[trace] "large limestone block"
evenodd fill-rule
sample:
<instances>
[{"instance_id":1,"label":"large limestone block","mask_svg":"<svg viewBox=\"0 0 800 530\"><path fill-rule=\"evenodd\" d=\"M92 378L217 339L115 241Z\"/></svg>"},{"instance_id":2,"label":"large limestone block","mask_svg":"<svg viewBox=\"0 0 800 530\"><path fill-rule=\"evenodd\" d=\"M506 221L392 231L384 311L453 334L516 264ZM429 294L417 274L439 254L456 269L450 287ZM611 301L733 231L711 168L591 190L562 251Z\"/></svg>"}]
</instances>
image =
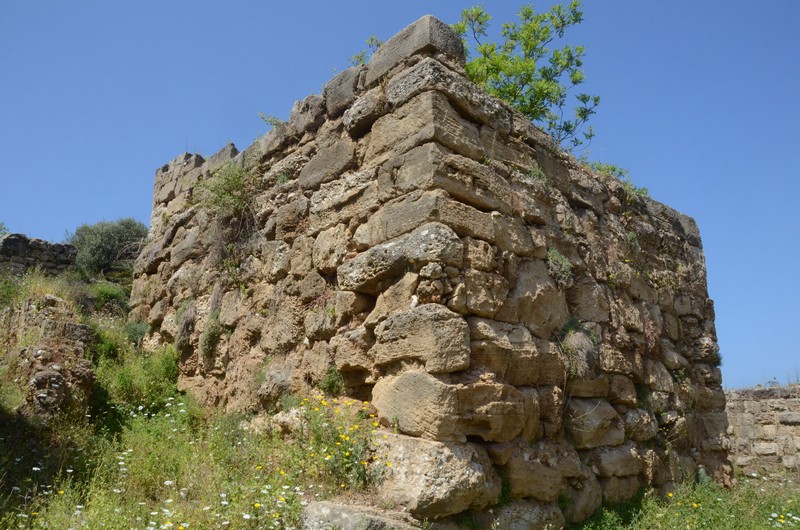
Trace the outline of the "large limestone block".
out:
<instances>
[{"instance_id":1,"label":"large limestone block","mask_svg":"<svg viewBox=\"0 0 800 530\"><path fill-rule=\"evenodd\" d=\"M602 504L602 490L600 484L595 475L586 465L581 464L581 476L569 481L568 496L568 500L563 508L564 516L567 522L574 523L583 521L591 516Z\"/></svg>"},{"instance_id":2,"label":"large limestone block","mask_svg":"<svg viewBox=\"0 0 800 530\"><path fill-rule=\"evenodd\" d=\"M502 454L497 453L500 447L492 448L492 457L502 456L501 460L495 459L496 463L501 463L501 471L508 483L510 495L514 498L531 498L544 502L553 502L563 493L568 481L581 476L583 467L575 450L567 444L542 441L535 443L525 443L519 440L501 447Z\"/></svg>"},{"instance_id":3,"label":"large limestone block","mask_svg":"<svg viewBox=\"0 0 800 530\"><path fill-rule=\"evenodd\" d=\"M601 478L600 481L603 493L603 501L608 504L617 504L621 502L627 501L635 497L639 491L640 485L640 480L638 476L627 476L625 477L615 477Z\"/></svg>"},{"instance_id":4,"label":"large limestone block","mask_svg":"<svg viewBox=\"0 0 800 530\"><path fill-rule=\"evenodd\" d=\"M465 440L464 435L459 432L457 424L458 402L457 388L453 385L446 384L435 377L422 371L409 371L400 375L381 378L373 388L373 403L381 417L392 421L401 432L409 435L441 440Z\"/></svg>"},{"instance_id":5,"label":"large limestone block","mask_svg":"<svg viewBox=\"0 0 800 530\"><path fill-rule=\"evenodd\" d=\"M491 513L480 514L477 519L482 523L481 528L497 528L507 530L547 530L564 528L565 518L558 506L553 503L543 503L527 500L516 500L500 507L491 509Z\"/></svg>"},{"instance_id":6,"label":"large limestone block","mask_svg":"<svg viewBox=\"0 0 800 530\"><path fill-rule=\"evenodd\" d=\"M346 130L355 138L359 137L369 130L374 122L389 111L384 92L383 87L375 87L360 96L344 114L343 121Z\"/></svg>"},{"instance_id":7,"label":"large limestone block","mask_svg":"<svg viewBox=\"0 0 800 530\"><path fill-rule=\"evenodd\" d=\"M364 327L371 330L387 318L393 315L407 310L413 307L419 301L414 298L416 290L419 284L419 274L412 272L408 272L399 280L385 288L378 296L373 309L368 316L364 323Z\"/></svg>"},{"instance_id":8,"label":"large limestone block","mask_svg":"<svg viewBox=\"0 0 800 530\"><path fill-rule=\"evenodd\" d=\"M445 383L435 376L422 371L407 371L398 376L390 376L380 379L373 389L373 402L381 418L392 421L402 433L439 440L465 441L468 436L475 436L487 441L506 442L519 435L526 422L525 397L512 386L495 382L487 378L460 384Z\"/></svg>"},{"instance_id":9,"label":"large limestone block","mask_svg":"<svg viewBox=\"0 0 800 530\"><path fill-rule=\"evenodd\" d=\"M590 467L595 474L600 477L609 477L613 476L622 477L632 475L637 475L643 471L644 465L640 456L634 443L630 441L622 445L615 447L605 447L594 450L589 458L589 463Z\"/></svg>"},{"instance_id":10,"label":"large limestone block","mask_svg":"<svg viewBox=\"0 0 800 530\"><path fill-rule=\"evenodd\" d=\"M460 36L453 31L449 26L431 15L426 15L419 19L402 30L378 48L368 63L365 83L369 86L393 68L408 58L416 54L426 53L441 54L456 65L463 65L465 61L463 44Z\"/></svg>"},{"instance_id":11,"label":"large limestone block","mask_svg":"<svg viewBox=\"0 0 800 530\"><path fill-rule=\"evenodd\" d=\"M448 225L459 235L472 237L496 244L499 249L521 255L531 255L534 250L533 241L523 222L517 218L505 216L497 212L487 213L452 199L444 191L433 191L412 193L386 204L381 208L356 230L353 240L361 248L371 247L409 231L426 222L439 221Z\"/></svg>"},{"instance_id":12,"label":"large limestone block","mask_svg":"<svg viewBox=\"0 0 800 530\"><path fill-rule=\"evenodd\" d=\"M377 493L381 502L399 507L421 518L440 518L469 509L481 509L496 501L501 489L501 482L484 448L473 444L446 443L387 433L377 437L377 452L381 461L391 462L392 466L385 470L384 479L378 487Z\"/></svg>"},{"instance_id":13,"label":"large limestone block","mask_svg":"<svg viewBox=\"0 0 800 530\"><path fill-rule=\"evenodd\" d=\"M410 192L418 189L425 190L441 189L463 202L484 210L497 210L505 214L512 214L512 191L509 183L489 166L451 152L439 144L431 142L423 144L396 158L390 160L381 169L385 171L394 171L393 185L401 192Z\"/></svg>"},{"instance_id":14,"label":"large limestone block","mask_svg":"<svg viewBox=\"0 0 800 530\"><path fill-rule=\"evenodd\" d=\"M370 140L365 152L364 159L367 164L374 165L381 164L392 157L408 152L413 148L428 142L436 142L455 152L476 160L485 155L477 126L461 118L448 102L446 96L436 92L426 92L417 96L398 109L378 119L372 126Z\"/></svg>"},{"instance_id":15,"label":"large limestone block","mask_svg":"<svg viewBox=\"0 0 800 530\"><path fill-rule=\"evenodd\" d=\"M312 260L314 265L319 272L323 274L330 274L335 273L339 265L343 262L347 252L348 235L344 224L340 224L323 231L315 238L312 249Z\"/></svg>"},{"instance_id":16,"label":"large limestone block","mask_svg":"<svg viewBox=\"0 0 800 530\"><path fill-rule=\"evenodd\" d=\"M457 395L458 401L458 431L465 436L476 436L486 441L506 442L519 435L526 423L526 399L515 387L497 382L485 374L477 380L466 384L458 385Z\"/></svg>"},{"instance_id":17,"label":"large limestone block","mask_svg":"<svg viewBox=\"0 0 800 530\"><path fill-rule=\"evenodd\" d=\"M520 321L536 336L546 339L555 331L561 328L569 319L568 309L563 292L559 290L548 272L547 266L544 261L536 259L524 260L519 266L516 285L509 294L505 305L496 315L497 319L507 321Z\"/></svg>"},{"instance_id":18,"label":"large limestone block","mask_svg":"<svg viewBox=\"0 0 800 530\"><path fill-rule=\"evenodd\" d=\"M607 401L599 399L592 399L572 398L567 405L567 419L565 427L577 449L587 449L607 445L614 446L622 444L625 438L625 433L619 415Z\"/></svg>"},{"instance_id":19,"label":"large limestone block","mask_svg":"<svg viewBox=\"0 0 800 530\"><path fill-rule=\"evenodd\" d=\"M468 369L470 362L469 333L467 324L461 316L438 304L425 304L397 314L385 320L375 329L376 343L371 352L378 366L405 360L420 360L429 373L444 373Z\"/></svg>"},{"instance_id":20,"label":"large limestone block","mask_svg":"<svg viewBox=\"0 0 800 530\"><path fill-rule=\"evenodd\" d=\"M664 392L674 392L674 382L672 376L663 363L654 359L646 359L644 362L644 369L645 383L653 390Z\"/></svg>"},{"instance_id":21,"label":"large limestone block","mask_svg":"<svg viewBox=\"0 0 800 530\"><path fill-rule=\"evenodd\" d=\"M469 326L473 362L493 373L500 379L514 386L534 385L539 381L539 364L536 346L528 329L521 325L515 325L477 317L471 317L467 319Z\"/></svg>"},{"instance_id":22,"label":"large limestone block","mask_svg":"<svg viewBox=\"0 0 800 530\"><path fill-rule=\"evenodd\" d=\"M315 189L324 183L337 177L352 164L355 153L355 144L348 138L343 138L331 146L320 149L301 170L298 183L302 189Z\"/></svg>"},{"instance_id":23,"label":"large limestone block","mask_svg":"<svg viewBox=\"0 0 800 530\"><path fill-rule=\"evenodd\" d=\"M463 244L452 229L440 223L427 223L408 234L392 241L378 245L342 264L336 272L340 289L376 294L380 291L381 283L385 281L403 274L410 269L417 270L429 262L436 262L456 267L461 265L463 258Z\"/></svg>"},{"instance_id":24,"label":"large limestone block","mask_svg":"<svg viewBox=\"0 0 800 530\"><path fill-rule=\"evenodd\" d=\"M325 87L323 91L323 95L327 112L329 118L335 118L342 114L356 98L356 88L358 80L358 76L364 67L360 66L354 66L343 71L334 77Z\"/></svg>"},{"instance_id":25,"label":"large limestone block","mask_svg":"<svg viewBox=\"0 0 800 530\"><path fill-rule=\"evenodd\" d=\"M623 422L627 437L638 442L643 442L651 439L655 437L658 431L658 424L654 415L649 411L641 409L631 409L626 412L623 417Z\"/></svg>"},{"instance_id":26,"label":"large limestone block","mask_svg":"<svg viewBox=\"0 0 800 530\"><path fill-rule=\"evenodd\" d=\"M301 523L303 530L330 530L334 529L343 530L412 530L420 528L412 521L407 520L408 515L397 512L391 512L381 511L367 507L349 504L342 504L326 501L315 501L309 503L303 510L301 517Z\"/></svg>"},{"instance_id":27,"label":"large limestone block","mask_svg":"<svg viewBox=\"0 0 800 530\"><path fill-rule=\"evenodd\" d=\"M575 317L583 321L594 322L607 322L610 317L610 305L608 301L608 296L604 288L588 276L578 279L567 292L567 300L570 311Z\"/></svg>"},{"instance_id":28,"label":"large limestone block","mask_svg":"<svg viewBox=\"0 0 800 530\"><path fill-rule=\"evenodd\" d=\"M314 233L345 222L378 206L378 183L375 179L375 172L371 170L354 172L347 172L334 181L323 184L311 197L309 205L309 232Z\"/></svg>"},{"instance_id":29,"label":"large limestone block","mask_svg":"<svg viewBox=\"0 0 800 530\"><path fill-rule=\"evenodd\" d=\"M623 352L618 350L607 344L601 344L599 351L598 359L600 369L608 373L619 374L631 377L636 382L641 382L643 378L643 364L641 354L636 351L629 351Z\"/></svg>"},{"instance_id":30,"label":"large limestone block","mask_svg":"<svg viewBox=\"0 0 800 530\"><path fill-rule=\"evenodd\" d=\"M393 106L399 106L420 93L431 90L439 91L447 95L452 104L469 117L481 123L489 125L505 137L511 130L511 112L501 101L488 95L473 83L469 82L465 77L451 70L429 56L391 78L386 88L386 100Z\"/></svg>"}]
</instances>

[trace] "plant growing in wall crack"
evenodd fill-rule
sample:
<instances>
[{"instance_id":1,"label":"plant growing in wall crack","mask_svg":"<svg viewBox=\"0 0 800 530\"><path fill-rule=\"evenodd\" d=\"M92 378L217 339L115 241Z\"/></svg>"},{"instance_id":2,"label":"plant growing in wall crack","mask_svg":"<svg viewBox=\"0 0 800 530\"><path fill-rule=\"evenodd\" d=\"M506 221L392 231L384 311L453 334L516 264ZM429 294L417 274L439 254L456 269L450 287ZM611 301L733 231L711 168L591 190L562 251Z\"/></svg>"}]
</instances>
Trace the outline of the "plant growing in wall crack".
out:
<instances>
[{"instance_id":1,"label":"plant growing in wall crack","mask_svg":"<svg viewBox=\"0 0 800 530\"><path fill-rule=\"evenodd\" d=\"M571 286L573 282L573 266L569 259L562 254L558 249L549 249L547 255L547 260L548 270L561 288L566 288Z\"/></svg>"}]
</instances>

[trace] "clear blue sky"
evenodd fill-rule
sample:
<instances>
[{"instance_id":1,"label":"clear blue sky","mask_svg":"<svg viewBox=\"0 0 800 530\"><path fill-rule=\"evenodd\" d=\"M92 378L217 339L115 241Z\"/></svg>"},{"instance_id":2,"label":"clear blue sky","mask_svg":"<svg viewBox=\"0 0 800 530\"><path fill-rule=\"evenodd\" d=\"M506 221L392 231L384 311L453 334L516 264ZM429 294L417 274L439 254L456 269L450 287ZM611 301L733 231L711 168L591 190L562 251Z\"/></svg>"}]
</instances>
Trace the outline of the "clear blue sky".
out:
<instances>
[{"instance_id":1,"label":"clear blue sky","mask_svg":"<svg viewBox=\"0 0 800 530\"><path fill-rule=\"evenodd\" d=\"M385 39L425 13L453 23L468 2L302 1L298 2L151 0L40 1L0 0L0 218L10 230L58 242L79 224L130 216L148 222L154 169L186 150L209 155L231 140L242 149L267 130L257 113L287 117L294 101L320 89L373 34ZM697 219L706 251L710 295L715 298L725 386L737 387L800 376L800 278L800 216L796 203L800 194L800 95L800 2L793 0L751 1L585 1L585 21L569 34L569 42L586 45L586 89L602 97L590 157L629 168L636 184L650 188L651 196ZM498 22L512 19L520 4L487 0L485 6ZM539 2L536 9L547 9L552 2Z\"/></svg>"}]
</instances>

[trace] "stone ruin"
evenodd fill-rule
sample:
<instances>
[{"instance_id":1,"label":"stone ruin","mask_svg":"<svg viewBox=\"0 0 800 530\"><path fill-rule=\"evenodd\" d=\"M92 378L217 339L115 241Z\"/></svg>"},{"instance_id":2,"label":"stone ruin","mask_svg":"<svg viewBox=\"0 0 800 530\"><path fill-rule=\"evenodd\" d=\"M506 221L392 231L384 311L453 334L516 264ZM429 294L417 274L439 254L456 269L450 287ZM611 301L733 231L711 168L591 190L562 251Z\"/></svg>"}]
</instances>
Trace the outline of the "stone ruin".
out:
<instances>
[{"instance_id":1,"label":"stone ruin","mask_svg":"<svg viewBox=\"0 0 800 530\"><path fill-rule=\"evenodd\" d=\"M730 425L729 430L731 441L730 455L733 462L743 473L771 473L800 472L800 383L783 387L774 387L732 390L726 392L727 405L726 409Z\"/></svg>"},{"instance_id":2,"label":"stone ruin","mask_svg":"<svg viewBox=\"0 0 800 530\"><path fill-rule=\"evenodd\" d=\"M334 369L342 374L346 394L372 402L384 428L380 442L394 466L376 492L381 504L443 526L465 510L505 528L535 528L584 520L602 504L629 500L647 486L662 491L706 473L723 484L730 481L726 416L712 301L708 298L703 250L694 220L633 191L617 178L591 173L512 107L484 93L465 78L463 43L445 24L427 15L381 46L366 65L349 68L332 79L322 92L295 104L288 123L278 125L242 152L230 144L209 158L185 153L156 171L150 236L135 265L131 318L150 324L149 347L174 342L181 353L179 386L205 403L233 410L277 411L282 396L315 387ZM233 167L254 178L255 190L242 213L227 216L203 207L202 186L219 170Z\"/></svg>"},{"instance_id":3,"label":"stone ruin","mask_svg":"<svg viewBox=\"0 0 800 530\"><path fill-rule=\"evenodd\" d=\"M12 274L20 275L31 269L38 269L45 274L52 275L60 274L73 266L75 262L77 251L73 245L52 243L39 239L29 238L22 234L8 234L0 238L0 271L8 270Z\"/></svg>"}]
</instances>

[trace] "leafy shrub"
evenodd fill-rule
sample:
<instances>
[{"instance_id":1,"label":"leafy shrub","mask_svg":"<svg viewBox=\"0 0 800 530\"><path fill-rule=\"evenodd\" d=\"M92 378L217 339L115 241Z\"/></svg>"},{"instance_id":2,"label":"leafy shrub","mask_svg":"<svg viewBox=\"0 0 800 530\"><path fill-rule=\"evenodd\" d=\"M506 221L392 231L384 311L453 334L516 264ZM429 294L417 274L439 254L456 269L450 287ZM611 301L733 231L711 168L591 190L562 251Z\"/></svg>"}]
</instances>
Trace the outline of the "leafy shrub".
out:
<instances>
[{"instance_id":1,"label":"leafy shrub","mask_svg":"<svg viewBox=\"0 0 800 530\"><path fill-rule=\"evenodd\" d=\"M128 322L125 326L125 331L128 341L136 347L140 347L143 340L149 331L149 325L145 322L140 322Z\"/></svg>"},{"instance_id":2,"label":"leafy shrub","mask_svg":"<svg viewBox=\"0 0 800 530\"><path fill-rule=\"evenodd\" d=\"M228 163L212 173L211 177L201 182L197 188L200 207L207 210L217 218L238 220L242 222L250 222L255 214L253 207L253 198L261 189L261 184L254 172L246 170L234 163Z\"/></svg>"},{"instance_id":3,"label":"leafy shrub","mask_svg":"<svg viewBox=\"0 0 800 530\"><path fill-rule=\"evenodd\" d=\"M130 268L132 260L136 258L142 243L147 236L148 230L144 224L132 218L124 218L113 222L101 221L92 225L83 224L76 229L74 233L68 236L66 242L76 247L77 251L76 263L78 267L88 274L104 273L110 271L114 265L121 265Z\"/></svg>"},{"instance_id":4,"label":"leafy shrub","mask_svg":"<svg viewBox=\"0 0 800 530\"><path fill-rule=\"evenodd\" d=\"M121 313L127 313L129 308L128 303L129 295L121 285L110 282L98 282L90 285L89 289L93 298L94 310L99 311L105 309L116 310Z\"/></svg>"},{"instance_id":5,"label":"leafy shrub","mask_svg":"<svg viewBox=\"0 0 800 530\"><path fill-rule=\"evenodd\" d=\"M343 391L344 385L344 380L340 371L334 367L330 367L326 372L322 380L319 385L320 390L331 396L337 396Z\"/></svg>"},{"instance_id":6,"label":"leafy shrub","mask_svg":"<svg viewBox=\"0 0 800 530\"><path fill-rule=\"evenodd\" d=\"M0 238L9 233L9 231L6 226L3 222L0 222Z\"/></svg>"},{"instance_id":7,"label":"leafy shrub","mask_svg":"<svg viewBox=\"0 0 800 530\"><path fill-rule=\"evenodd\" d=\"M642 198L650 196L646 187L638 187L633 184L629 171L616 165L594 162L589 165L593 170L599 173L617 178L622 184L625 197L624 198L627 205L632 205Z\"/></svg>"},{"instance_id":8,"label":"leafy shrub","mask_svg":"<svg viewBox=\"0 0 800 530\"><path fill-rule=\"evenodd\" d=\"M207 358L213 356L215 352L224 331L222 326L219 322L219 312L217 311L211 313L207 322L204 330L201 334L199 341L199 347L201 355Z\"/></svg>"},{"instance_id":9,"label":"leafy shrub","mask_svg":"<svg viewBox=\"0 0 800 530\"><path fill-rule=\"evenodd\" d=\"M549 272L555 279L558 285L563 288L571 286L573 281L573 266L569 259L564 256L558 249L550 249L547 254L547 263Z\"/></svg>"},{"instance_id":10,"label":"leafy shrub","mask_svg":"<svg viewBox=\"0 0 800 530\"><path fill-rule=\"evenodd\" d=\"M162 402L174 394L178 376L178 356L173 346L166 346L154 352L147 354L129 349L119 352L116 359L100 359L97 373L97 377L102 386L106 389L111 399L116 402L131 405L141 404L146 405L153 403Z\"/></svg>"},{"instance_id":11,"label":"leafy shrub","mask_svg":"<svg viewBox=\"0 0 800 530\"><path fill-rule=\"evenodd\" d=\"M535 166L528 171L527 176L533 179L538 180L544 183L547 183L548 179L547 175L544 172L539 166Z\"/></svg>"},{"instance_id":12,"label":"leafy shrub","mask_svg":"<svg viewBox=\"0 0 800 530\"><path fill-rule=\"evenodd\" d=\"M599 97L583 93L576 94L576 102L573 108L574 119L569 119L567 97L569 90L584 82L585 76L582 70L585 47L568 44L554 49L550 47L558 39L563 39L566 29L581 22L583 18L580 1L573 0L566 7L558 3L545 13L536 13L530 4L519 9L519 23L504 23L500 31L501 43L485 42L491 17L480 5L462 11L460 21L451 27L464 38L468 55L470 53L468 36L474 43L474 55L466 64L468 78L488 93L506 101L550 134L557 143L568 148L575 148L585 140L591 140L593 134L590 126L579 135L582 129L599 104Z\"/></svg>"}]
</instances>

